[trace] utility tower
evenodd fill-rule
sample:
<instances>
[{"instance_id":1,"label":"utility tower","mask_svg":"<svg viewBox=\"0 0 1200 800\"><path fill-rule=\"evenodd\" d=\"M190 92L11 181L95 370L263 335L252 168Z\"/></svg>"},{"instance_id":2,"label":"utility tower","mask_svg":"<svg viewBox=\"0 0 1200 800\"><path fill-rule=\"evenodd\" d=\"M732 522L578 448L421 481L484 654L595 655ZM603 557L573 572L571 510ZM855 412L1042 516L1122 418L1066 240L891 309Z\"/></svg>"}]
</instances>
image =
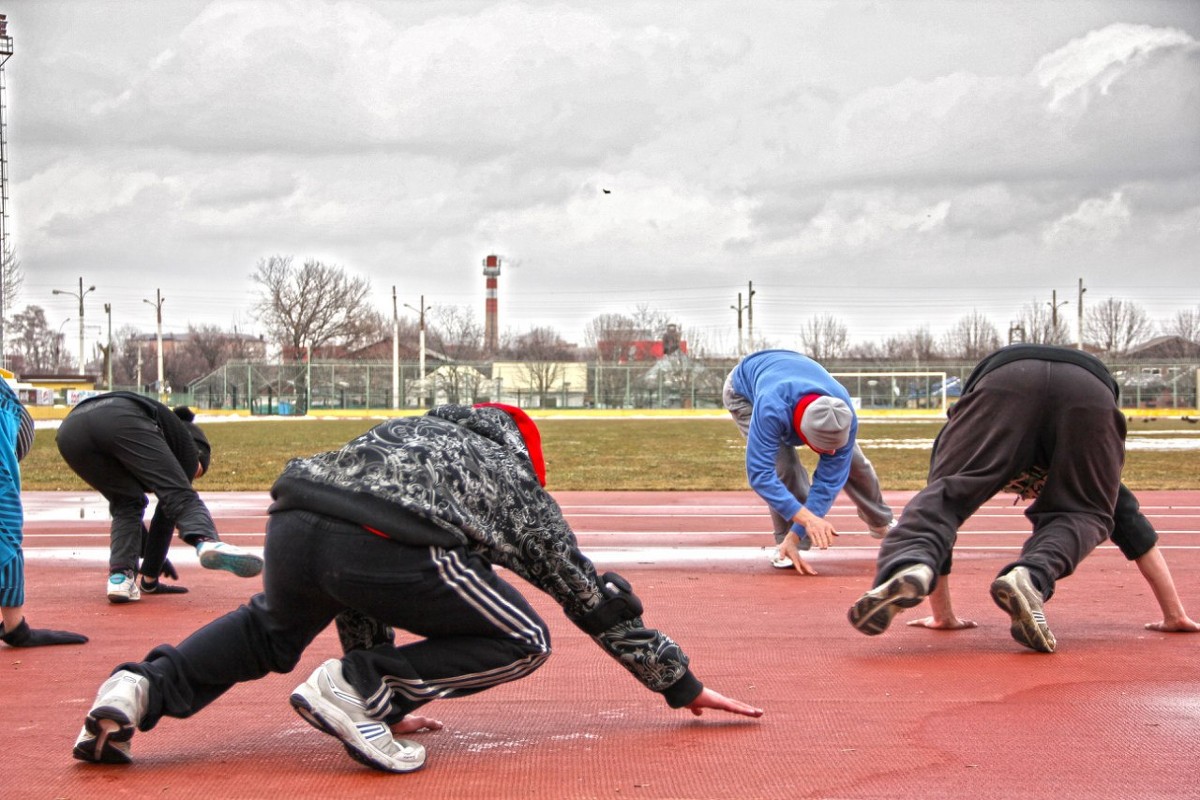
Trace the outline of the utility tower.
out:
<instances>
[{"instance_id":1,"label":"utility tower","mask_svg":"<svg viewBox=\"0 0 1200 800\"><path fill-rule=\"evenodd\" d=\"M486 279L485 320L484 343L485 352L494 353L498 350L498 280L501 269L501 258L497 255L488 255L483 261L483 273Z\"/></svg>"},{"instance_id":2,"label":"utility tower","mask_svg":"<svg viewBox=\"0 0 1200 800\"><path fill-rule=\"evenodd\" d=\"M0 261L6 261L10 256L11 246L9 241L8 222L8 187L7 134L7 114L4 65L13 53L13 39L8 33L6 15L0 13ZM4 334L3 321L8 312L8 304L10 300L7 296L4 281L0 279L0 366L7 368L7 350L4 344Z\"/></svg>"}]
</instances>

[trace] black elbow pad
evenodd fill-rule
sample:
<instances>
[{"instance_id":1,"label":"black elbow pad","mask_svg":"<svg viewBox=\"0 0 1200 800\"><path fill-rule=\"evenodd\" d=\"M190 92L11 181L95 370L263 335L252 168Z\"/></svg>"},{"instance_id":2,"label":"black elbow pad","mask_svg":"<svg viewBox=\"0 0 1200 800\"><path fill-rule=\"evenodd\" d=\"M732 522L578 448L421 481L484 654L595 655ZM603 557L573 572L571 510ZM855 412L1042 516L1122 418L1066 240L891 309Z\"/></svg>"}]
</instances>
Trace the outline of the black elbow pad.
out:
<instances>
[{"instance_id":1,"label":"black elbow pad","mask_svg":"<svg viewBox=\"0 0 1200 800\"><path fill-rule=\"evenodd\" d=\"M600 584L604 599L593 609L576 621L577 625L586 632L592 635L598 635L610 629L621 622L639 618L643 612L642 602L633 592L630 583L616 572L609 572L601 575Z\"/></svg>"}]
</instances>

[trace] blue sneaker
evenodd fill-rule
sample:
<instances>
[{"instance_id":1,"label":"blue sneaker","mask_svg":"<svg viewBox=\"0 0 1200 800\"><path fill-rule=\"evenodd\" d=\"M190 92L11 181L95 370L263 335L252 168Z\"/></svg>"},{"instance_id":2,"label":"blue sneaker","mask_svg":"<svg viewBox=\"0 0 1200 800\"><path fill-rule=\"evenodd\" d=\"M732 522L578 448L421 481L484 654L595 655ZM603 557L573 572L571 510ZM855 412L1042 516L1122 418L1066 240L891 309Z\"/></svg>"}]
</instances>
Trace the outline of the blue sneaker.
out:
<instances>
[{"instance_id":1,"label":"blue sneaker","mask_svg":"<svg viewBox=\"0 0 1200 800\"><path fill-rule=\"evenodd\" d=\"M141 594L133 574L124 572L116 572L111 574L106 583L107 598L110 603L123 604L140 600Z\"/></svg>"},{"instance_id":2,"label":"blue sneaker","mask_svg":"<svg viewBox=\"0 0 1200 800\"><path fill-rule=\"evenodd\" d=\"M253 577L262 572L264 562L262 558L242 548L221 541L203 540L196 547L201 566L208 569L228 571L240 577Z\"/></svg>"}]
</instances>

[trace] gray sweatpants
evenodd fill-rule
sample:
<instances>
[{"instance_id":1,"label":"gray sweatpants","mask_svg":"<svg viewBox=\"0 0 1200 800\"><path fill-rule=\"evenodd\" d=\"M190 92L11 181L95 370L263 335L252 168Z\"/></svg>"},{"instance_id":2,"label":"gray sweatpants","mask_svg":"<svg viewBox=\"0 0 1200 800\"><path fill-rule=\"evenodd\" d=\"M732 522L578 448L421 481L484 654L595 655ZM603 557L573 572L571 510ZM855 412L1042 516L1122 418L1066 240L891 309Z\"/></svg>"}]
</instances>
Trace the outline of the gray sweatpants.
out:
<instances>
[{"instance_id":1,"label":"gray sweatpants","mask_svg":"<svg viewBox=\"0 0 1200 800\"><path fill-rule=\"evenodd\" d=\"M893 512L882 496L879 481L873 466L856 441L854 445L850 471L844 490L856 507L858 516L871 527L884 527L893 519ZM782 442L775 458L776 473L790 493L802 503L806 502L811 486L810 478L794 447ZM731 372L725 382L723 390L723 403L744 437L748 435L753 409L751 400L733 390ZM771 509L770 513L776 544L782 542L793 523Z\"/></svg>"}]
</instances>

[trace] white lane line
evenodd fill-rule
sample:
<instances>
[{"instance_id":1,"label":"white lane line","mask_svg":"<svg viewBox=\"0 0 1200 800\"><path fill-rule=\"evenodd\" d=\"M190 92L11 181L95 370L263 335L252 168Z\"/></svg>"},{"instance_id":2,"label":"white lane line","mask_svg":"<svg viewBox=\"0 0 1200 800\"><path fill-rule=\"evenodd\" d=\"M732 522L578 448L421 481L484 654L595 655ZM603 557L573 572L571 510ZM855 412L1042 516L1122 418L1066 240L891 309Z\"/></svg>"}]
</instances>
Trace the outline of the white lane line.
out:
<instances>
[{"instance_id":1,"label":"white lane line","mask_svg":"<svg viewBox=\"0 0 1200 800\"><path fill-rule=\"evenodd\" d=\"M598 564L627 563L659 563L664 564L710 562L751 562L768 560L775 548L751 547L640 547L594 546L582 548L590 559ZM25 551L25 561L107 564L110 551L105 547L80 547L76 548L37 548ZM842 546L826 551L806 551L805 558L816 562L874 560L877 547ZM975 552L1018 552L1019 546L981 546L959 545L955 550ZM200 567L198 561L189 548L177 554L173 552L171 557L174 564ZM1200 545L1159 545L1162 550L1200 550ZM1097 553L1112 551L1111 555L1119 555L1119 551L1110 544L1097 549ZM262 555L262 548L249 547L250 551Z\"/></svg>"}]
</instances>

